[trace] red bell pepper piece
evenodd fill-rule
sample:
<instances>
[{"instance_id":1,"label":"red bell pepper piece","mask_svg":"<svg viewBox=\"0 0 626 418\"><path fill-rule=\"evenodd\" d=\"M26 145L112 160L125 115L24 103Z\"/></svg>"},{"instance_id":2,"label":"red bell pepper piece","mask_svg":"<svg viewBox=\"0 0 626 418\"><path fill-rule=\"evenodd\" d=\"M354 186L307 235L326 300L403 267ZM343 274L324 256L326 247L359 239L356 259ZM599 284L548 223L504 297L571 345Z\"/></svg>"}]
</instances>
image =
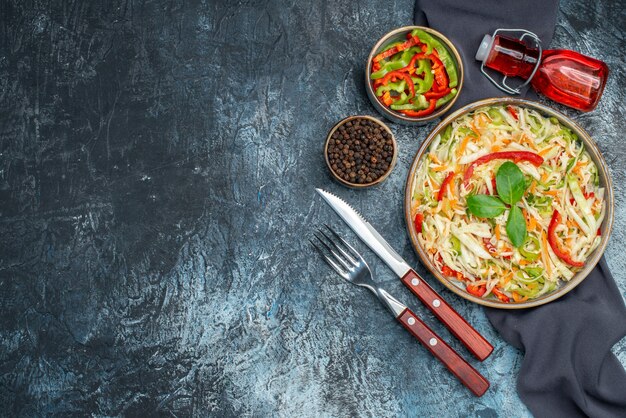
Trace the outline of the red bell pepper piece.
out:
<instances>
[{"instance_id":1,"label":"red bell pepper piece","mask_svg":"<svg viewBox=\"0 0 626 418\"><path fill-rule=\"evenodd\" d=\"M560 224L561 220L561 216L558 210L554 210L548 229L548 241L552 249L557 256L565 262L570 265L574 267L584 267L584 262L574 260L569 253L562 249L559 244L558 238L556 234L556 227Z\"/></svg>"},{"instance_id":2,"label":"red bell pepper piece","mask_svg":"<svg viewBox=\"0 0 626 418\"><path fill-rule=\"evenodd\" d=\"M384 51L377 55L373 58L373 62L376 63L397 53L398 51L397 46Z\"/></svg>"},{"instance_id":3,"label":"red bell pepper piece","mask_svg":"<svg viewBox=\"0 0 626 418\"><path fill-rule=\"evenodd\" d=\"M418 111L408 110L400 110L400 112L408 116L413 117L421 117L426 116L434 112L436 103L436 99L431 99L429 102L429 108Z\"/></svg>"},{"instance_id":4,"label":"red bell pepper piece","mask_svg":"<svg viewBox=\"0 0 626 418\"><path fill-rule=\"evenodd\" d=\"M449 82L447 74L445 71L445 67L441 66L434 68L434 75L435 81L439 88L439 90L443 90L448 89Z\"/></svg>"},{"instance_id":5,"label":"red bell pepper piece","mask_svg":"<svg viewBox=\"0 0 626 418\"><path fill-rule=\"evenodd\" d=\"M595 193L593 192L588 193L585 191L584 193L583 191L583 195L586 201L592 198L595 198ZM571 205L573 205L575 204L575 200L574 198L570 198L569 200Z\"/></svg>"},{"instance_id":6,"label":"red bell pepper piece","mask_svg":"<svg viewBox=\"0 0 626 418\"><path fill-rule=\"evenodd\" d=\"M455 271L448 267L446 264L442 265L442 272L445 276L454 277L456 276Z\"/></svg>"},{"instance_id":7,"label":"red bell pepper piece","mask_svg":"<svg viewBox=\"0 0 626 418\"><path fill-rule=\"evenodd\" d=\"M422 225L424 218L423 214L422 213L418 213L415 215L414 222L415 229L418 234L422 232Z\"/></svg>"},{"instance_id":8,"label":"red bell pepper piece","mask_svg":"<svg viewBox=\"0 0 626 418\"><path fill-rule=\"evenodd\" d=\"M467 284L466 289L469 293L473 295L478 297L482 297L486 292L486 286L484 285L479 285Z\"/></svg>"},{"instance_id":9,"label":"red bell pepper piece","mask_svg":"<svg viewBox=\"0 0 626 418\"><path fill-rule=\"evenodd\" d=\"M421 42L417 36L413 36L403 43L380 53L373 58L373 62L378 62L393 55L397 53L405 50Z\"/></svg>"},{"instance_id":10,"label":"red bell pepper piece","mask_svg":"<svg viewBox=\"0 0 626 418\"><path fill-rule=\"evenodd\" d=\"M382 102L387 106L390 106L393 102L393 101L389 92L387 92L389 91L385 92L381 98Z\"/></svg>"},{"instance_id":11,"label":"red bell pepper piece","mask_svg":"<svg viewBox=\"0 0 626 418\"><path fill-rule=\"evenodd\" d=\"M445 88L445 89L435 92L431 92L431 91L424 93L424 97L429 100L432 99L438 99L445 96L450 93L451 89L449 88Z\"/></svg>"},{"instance_id":12,"label":"red bell pepper piece","mask_svg":"<svg viewBox=\"0 0 626 418\"><path fill-rule=\"evenodd\" d=\"M415 54L411 59L407 67L404 67L404 69L408 69L416 67L415 66L416 61L422 59L428 59L429 56L425 54L421 53L423 54Z\"/></svg>"},{"instance_id":13,"label":"red bell pepper piece","mask_svg":"<svg viewBox=\"0 0 626 418\"><path fill-rule=\"evenodd\" d=\"M433 50L429 57L433 62L433 69L443 66L443 64L439 57L438 53L436 49L433 49Z\"/></svg>"},{"instance_id":14,"label":"red bell pepper piece","mask_svg":"<svg viewBox=\"0 0 626 418\"><path fill-rule=\"evenodd\" d=\"M509 104L506 108L507 110L512 116L515 120L518 120L518 116L517 113L514 108L510 105Z\"/></svg>"},{"instance_id":15,"label":"red bell pepper piece","mask_svg":"<svg viewBox=\"0 0 626 418\"><path fill-rule=\"evenodd\" d=\"M410 91L410 97L415 97L415 87L412 79L409 74L400 69L401 70L395 70L388 73L382 78L382 84L385 85L391 80L401 78L405 80Z\"/></svg>"},{"instance_id":16,"label":"red bell pepper piece","mask_svg":"<svg viewBox=\"0 0 626 418\"><path fill-rule=\"evenodd\" d=\"M544 160L540 155L526 151L503 151L488 154L481 157L471 163L464 173L464 178L463 183L465 187L472 176L475 167L482 164L489 162L496 159L509 159L515 162L523 161L527 161L536 166L540 166Z\"/></svg>"},{"instance_id":17,"label":"red bell pepper piece","mask_svg":"<svg viewBox=\"0 0 626 418\"><path fill-rule=\"evenodd\" d=\"M501 301L505 303L511 302L510 301L510 299L502 292L496 287L495 286L492 290L492 293Z\"/></svg>"},{"instance_id":18,"label":"red bell pepper piece","mask_svg":"<svg viewBox=\"0 0 626 418\"><path fill-rule=\"evenodd\" d=\"M427 59L431 60L432 64L431 69L434 70L440 67L444 67L443 64L439 58L434 54L427 54L423 53L421 54L416 54L412 57L410 62L409 63L405 68L409 68L414 67L417 60L426 59Z\"/></svg>"},{"instance_id":19,"label":"red bell pepper piece","mask_svg":"<svg viewBox=\"0 0 626 418\"><path fill-rule=\"evenodd\" d=\"M438 193L437 197L437 201L441 201L443 198L448 187L454 176L454 172L453 171L449 173L448 173L444 180L443 181Z\"/></svg>"}]
</instances>

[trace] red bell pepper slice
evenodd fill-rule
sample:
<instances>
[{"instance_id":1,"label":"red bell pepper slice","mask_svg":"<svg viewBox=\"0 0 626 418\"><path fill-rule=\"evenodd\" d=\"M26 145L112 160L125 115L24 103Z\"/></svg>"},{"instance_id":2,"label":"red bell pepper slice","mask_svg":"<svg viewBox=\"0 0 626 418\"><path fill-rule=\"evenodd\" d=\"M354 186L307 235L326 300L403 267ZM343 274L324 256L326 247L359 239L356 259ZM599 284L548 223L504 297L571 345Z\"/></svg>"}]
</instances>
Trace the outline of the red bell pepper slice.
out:
<instances>
[{"instance_id":1,"label":"red bell pepper slice","mask_svg":"<svg viewBox=\"0 0 626 418\"><path fill-rule=\"evenodd\" d=\"M459 281L468 281L468 279L460 272L452 269L446 265L442 265L442 273L446 276L450 277L455 278Z\"/></svg>"},{"instance_id":2,"label":"red bell pepper slice","mask_svg":"<svg viewBox=\"0 0 626 418\"><path fill-rule=\"evenodd\" d=\"M561 216L558 210L554 210L548 229L548 241L552 249L557 256L565 262L570 265L574 267L584 267L584 262L574 260L569 253L563 250L559 244L558 238L556 234L556 227L560 224L561 220Z\"/></svg>"},{"instance_id":3,"label":"red bell pepper slice","mask_svg":"<svg viewBox=\"0 0 626 418\"><path fill-rule=\"evenodd\" d=\"M482 297L486 292L486 286L484 285L479 285L467 284L466 289L469 293L473 295L478 297Z\"/></svg>"},{"instance_id":4,"label":"red bell pepper slice","mask_svg":"<svg viewBox=\"0 0 626 418\"><path fill-rule=\"evenodd\" d=\"M504 151L487 154L481 157L471 163L464 173L464 178L463 183L466 187L472 175L475 167L482 164L489 162L496 159L509 159L515 162L523 161L527 161L535 166L539 166L543 163L544 159L538 154L526 151Z\"/></svg>"},{"instance_id":5,"label":"red bell pepper slice","mask_svg":"<svg viewBox=\"0 0 626 418\"><path fill-rule=\"evenodd\" d=\"M495 286L492 290L492 293L501 301L505 303L511 302L510 301L510 299L502 292L496 287Z\"/></svg>"},{"instance_id":6,"label":"red bell pepper slice","mask_svg":"<svg viewBox=\"0 0 626 418\"><path fill-rule=\"evenodd\" d=\"M445 67L441 66L437 67L434 67L434 75L435 81L439 88L439 90L444 90L448 88L449 82L447 74L445 71Z\"/></svg>"},{"instance_id":7,"label":"red bell pepper slice","mask_svg":"<svg viewBox=\"0 0 626 418\"><path fill-rule=\"evenodd\" d=\"M385 92L381 98L382 102L387 106L390 106L393 102L393 101L389 92L387 92L389 91Z\"/></svg>"},{"instance_id":8,"label":"red bell pepper slice","mask_svg":"<svg viewBox=\"0 0 626 418\"><path fill-rule=\"evenodd\" d=\"M507 110L512 116L515 120L518 120L518 116L517 113L514 108L510 105L509 104L506 108Z\"/></svg>"},{"instance_id":9,"label":"red bell pepper slice","mask_svg":"<svg viewBox=\"0 0 626 418\"><path fill-rule=\"evenodd\" d=\"M404 67L404 69L408 69L416 67L415 66L416 61L422 59L428 59L429 57L428 55L421 53L423 54L415 54L411 59L407 67Z\"/></svg>"},{"instance_id":10,"label":"red bell pepper slice","mask_svg":"<svg viewBox=\"0 0 626 418\"><path fill-rule=\"evenodd\" d=\"M423 214L422 213L418 213L415 215L414 222L415 229L418 234L422 232L422 225L424 218Z\"/></svg>"},{"instance_id":11,"label":"red bell pepper slice","mask_svg":"<svg viewBox=\"0 0 626 418\"><path fill-rule=\"evenodd\" d=\"M448 187L454 176L454 172L453 171L449 173L448 173L444 180L443 181L438 193L437 197L437 201L441 201L443 198Z\"/></svg>"},{"instance_id":12,"label":"red bell pepper slice","mask_svg":"<svg viewBox=\"0 0 626 418\"><path fill-rule=\"evenodd\" d=\"M431 92L431 91L424 93L424 97L429 100L432 99L438 99L445 96L451 92L451 88L445 88L445 89L435 92Z\"/></svg>"},{"instance_id":13,"label":"red bell pepper slice","mask_svg":"<svg viewBox=\"0 0 626 418\"><path fill-rule=\"evenodd\" d=\"M406 82L410 92L410 97L415 97L415 87L413 81L408 73L401 70L395 70L386 74L382 79L382 85L386 85L390 80L400 78L404 79Z\"/></svg>"},{"instance_id":14,"label":"red bell pepper slice","mask_svg":"<svg viewBox=\"0 0 626 418\"><path fill-rule=\"evenodd\" d=\"M436 99L431 99L429 102L429 108L418 111L408 110L400 110L400 112L408 116L413 117L421 117L426 116L434 112L436 103Z\"/></svg>"},{"instance_id":15,"label":"red bell pepper slice","mask_svg":"<svg viewBox=\"0 0 626 418\"><path fill-rule=\"evenodd\" d=\"M446 265L442 265L442 273L446 276L456 277L455 271L450 268Z\"/></svg>"},{"instance_id":16,"label":"red bell pepper slice","mask_svg":"<svg viewBox=\"0 0 626 418\"><path fill-rule=\"evenodd\" d=\"M417 36L413 36L403 43L380 53L373 58L373 62L378 62L393 55L397 53L405 50L421 42Z\"/></svg>"},{"instance_id":17,"label":"red bell pepper slice","mask_svg":"<svg viewBox=\"0 0 626 418\"><path fill-rule=\"evenodd\" d=\"M444 66L443 65L443 64L439 57L438 53L436 49L433 49L433 50L429 57L433 62L433 69Z\"/></svg>"},{"instance_id":18,"label":"red bell pepper slice","mask_svg":"<svg viewBox=\"0 0 626 418\"><path fill-rule=\"evenodd\" d=\"M431 69L434 70L441 67L443 68L443 64L439 58L434 54L427 54L423 53L421 54L415 54L411 59L411 60L405 69L408 68L414 67L417 60L426 59L427 59L431 60L432 64L432 65Z\"/></svg>"}]
</instances>

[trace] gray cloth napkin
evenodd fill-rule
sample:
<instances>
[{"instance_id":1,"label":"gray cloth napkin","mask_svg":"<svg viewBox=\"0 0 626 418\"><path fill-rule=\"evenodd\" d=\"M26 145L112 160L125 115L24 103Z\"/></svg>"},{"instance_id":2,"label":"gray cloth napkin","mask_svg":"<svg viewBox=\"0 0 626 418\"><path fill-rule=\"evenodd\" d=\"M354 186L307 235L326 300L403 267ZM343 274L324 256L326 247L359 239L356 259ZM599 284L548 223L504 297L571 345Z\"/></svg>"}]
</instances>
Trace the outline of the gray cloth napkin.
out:
<instances>
[{"instance_id":1,"label":"gray cloth napkin","mask_svg":"<svg viewBox=\"0 0 626 418\"><path fill-rule=\"evenodd\" d=\"M610 352L612 346L626 335L626 307L603 257L599 264L579 286L558 300L536 308L516 311L485 309L491 323L505 340L525 353L518 377L517 389L520 397L536 417L626 417L626 372L617 358ZM505 95L480 73L480 62L475 61L474 56L484 34L491 34L497 28L520 28L532 31L542 39L544 48L550 44L555 26L558 0L507 0L499 1L477 0L439 0L428 1L416 0L415 24L430 27L441 32L454 43L463 59L465 71L465 82L455 108L483 98ZM526 97L534 97L534 91L527 91Z\"/></svg>"}]
</instances>

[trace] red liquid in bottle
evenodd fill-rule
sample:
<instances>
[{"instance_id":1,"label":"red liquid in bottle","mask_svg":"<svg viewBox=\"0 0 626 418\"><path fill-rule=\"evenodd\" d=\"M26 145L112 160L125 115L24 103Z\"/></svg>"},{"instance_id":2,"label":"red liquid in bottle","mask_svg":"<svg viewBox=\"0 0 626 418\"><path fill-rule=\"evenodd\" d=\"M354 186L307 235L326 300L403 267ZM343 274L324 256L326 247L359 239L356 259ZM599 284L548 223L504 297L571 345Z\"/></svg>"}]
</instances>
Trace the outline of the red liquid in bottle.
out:
<instances>
[{"instance_id":1,"label":"red liquid in bottle","mask_svg":"<svg viewBox=\"0 0 626 418\"><path fill-rule=\"evenodd\" d=\"M537 72L531 81L531 85L538 91L553 100L568 106L587 112L593 110L597 105L604 89L608 75L608 66L603 62L569 50L547 50L542 53L542 63Z\"/></svg>"},{"instance_id":2,"label":"red liquid in bottle","mask_svg":"<svg viewBox=\"0 0 626 418\"><path fill-rule=\"evenodd\" d=\"M535 90L553 100L562 104L587 112L592 110L596 107L604 89L608 76L608 66L602 61L568 50L543 50L541 63L530 83ZM509 77L529 78L536 64L538 56L538 50L527 46L519 40L497 35L494 39L488 54L484 62L485 66L500 72Z\"/></svg>"},{"instance_id":3,"label":"red liquid in bottle","mask_svg":"<svg viewBox=\"0 0 626 418\"><path fill-rule=\"evenodd\" d=\"M502 73L508 77L520 77L525 79L529 78L535 65L536 65L539 54L537 49L528 47L519 41L508 37L496 36L493 40L493 44L485 63L486 66Z\"/></svg>"}]
</instances>

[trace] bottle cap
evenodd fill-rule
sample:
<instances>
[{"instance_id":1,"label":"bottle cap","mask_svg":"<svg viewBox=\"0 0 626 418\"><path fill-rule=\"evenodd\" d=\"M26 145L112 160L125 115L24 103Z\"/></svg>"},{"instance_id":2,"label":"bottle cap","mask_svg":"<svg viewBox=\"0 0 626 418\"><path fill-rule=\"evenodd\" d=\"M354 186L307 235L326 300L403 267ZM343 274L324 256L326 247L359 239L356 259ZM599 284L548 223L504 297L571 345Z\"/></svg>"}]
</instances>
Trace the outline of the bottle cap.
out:
<instances>
[{"instance_id":1,"label":"bottle cap","mask_svg":"<svg viewBox=\"0 0 626 418\"><path fill-rule=\"evenodd\" d=\"M488 56L493 44L493 39L491 35L485 34L476 53L475 58L478 61L485 62Z\"/></svg>"}]
</instances>

